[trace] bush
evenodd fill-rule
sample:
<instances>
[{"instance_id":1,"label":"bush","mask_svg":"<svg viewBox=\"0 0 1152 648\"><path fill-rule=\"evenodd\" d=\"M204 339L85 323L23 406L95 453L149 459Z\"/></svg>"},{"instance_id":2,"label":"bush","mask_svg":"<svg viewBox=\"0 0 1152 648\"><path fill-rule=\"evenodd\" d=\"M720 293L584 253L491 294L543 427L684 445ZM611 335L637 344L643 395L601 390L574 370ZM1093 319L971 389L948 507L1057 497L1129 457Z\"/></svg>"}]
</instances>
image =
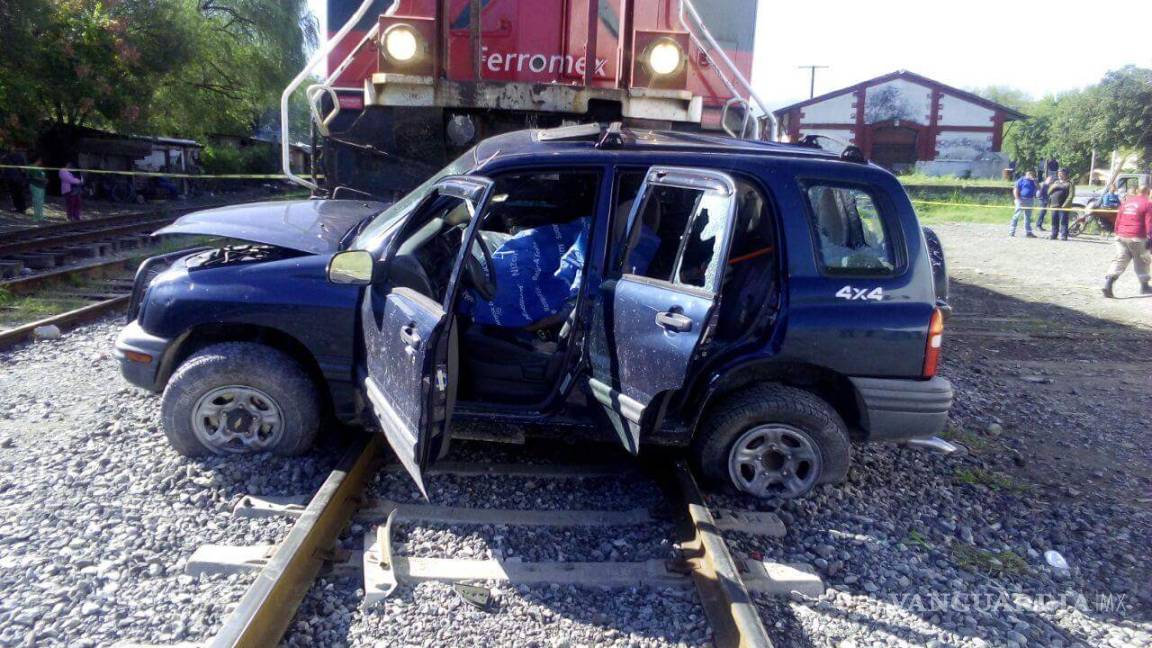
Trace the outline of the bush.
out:
<instances>
[{"instance_id":1,"label":"bush","mask_svg":"<svg viewBox=\"0 0 1152 648\"><path fill-rule=\"evenodd\" d=\"M270 174L279 172L277 150L276 146L270 143L254 145L242 148L235 148L224 146L206 146L201 152L200 161L205 173L212 175L239 174Z\"/></svg>"}]
</instances>

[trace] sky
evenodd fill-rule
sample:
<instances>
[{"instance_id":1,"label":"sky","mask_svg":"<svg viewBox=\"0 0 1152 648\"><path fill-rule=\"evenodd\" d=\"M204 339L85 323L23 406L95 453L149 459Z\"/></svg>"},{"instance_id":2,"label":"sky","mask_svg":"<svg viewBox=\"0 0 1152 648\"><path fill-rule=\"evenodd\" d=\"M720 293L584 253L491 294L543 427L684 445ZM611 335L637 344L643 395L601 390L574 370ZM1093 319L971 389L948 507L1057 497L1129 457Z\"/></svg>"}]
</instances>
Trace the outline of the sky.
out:
<instances>
[{"instance_id":1,"label":"sky","mask_svg":"<svg viewBox=\"0 0 1152 648\"><path fill-rule=\"evenodd\" d=\"M925 0L844 1L808 0L797 4L760 0L752 83L772 109L808 98L810 71L796 68L801 65L829 65L829 69L816 70L817 95L903 68L964 90L999 84L1019 88L1035 98L1094 84L1109 70L1132 64L1152 68L1152 4L1145 0L1106 0L1102 3L953 1ZM806 17L790 16L778 7L803 11ZM1108 29L1086 27L1087 22L1107 25ZM1130 26L1131 35L1118 33Z\"/></svg>"},{"instance_id":2,"label":"sky","mask_svg":"<svg viewBox=\"0 0 1152 648\"><path fill-rule=\"evenodd\" d=\"M1039 3L974 0L942 2L938 0L805 0L800 3L759 0L752 84L771 110L809 97L809 72L798 65L828 65L816 73L816 95L821 94L903 68L965 90L999 84L1019 88L1035 98L1084 87L1099 81L1108 70L1131 64L1152 68L1152 3L1147 0L1106 0L1099 4L1055 2ZM325 0L308 0L314 11L323 20ZM1120 33L1128 27L1132 34Z\"/></svg>"}]
</instances>

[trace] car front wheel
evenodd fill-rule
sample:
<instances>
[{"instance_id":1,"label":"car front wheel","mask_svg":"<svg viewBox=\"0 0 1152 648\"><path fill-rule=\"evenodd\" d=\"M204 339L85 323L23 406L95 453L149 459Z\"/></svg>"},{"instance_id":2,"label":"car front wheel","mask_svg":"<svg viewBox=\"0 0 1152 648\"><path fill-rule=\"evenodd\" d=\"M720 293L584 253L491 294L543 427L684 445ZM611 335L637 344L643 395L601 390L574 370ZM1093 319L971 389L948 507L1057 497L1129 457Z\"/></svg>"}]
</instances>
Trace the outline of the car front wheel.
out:
<instances>
[{"instance_id":1,"label":"car front wheel","mask_svg":"<svg viewBox=\"0 0 1152 648\"><path fill-rule=\"evenodd\" d=\"M281 351L261 344L245 342L229 342L209 346L190 356L175 372L164 392L162 402L162 427L171 446L183 455L195 457L217 454L243 454L266 452L282 455L299 455L311 448L319 423L318 393L313 382L296 361Z\"/></svg>"},{"instance_id":2,"label":"car front wheel","mask_svg":"<svg viewBox=\"0 0 1152 648\"><path fill-rule=\"evenodd\" d=\"M760 498L795 498L807 495L819 484L840 482L845 478L850 462L850 443L844 422L831 406L810 392L781 385L764 385L746 389L725 399L709 410L695 443L696 457L702 474L713 483L723 483L740 492Z\"/></svg>"}]
</instances>

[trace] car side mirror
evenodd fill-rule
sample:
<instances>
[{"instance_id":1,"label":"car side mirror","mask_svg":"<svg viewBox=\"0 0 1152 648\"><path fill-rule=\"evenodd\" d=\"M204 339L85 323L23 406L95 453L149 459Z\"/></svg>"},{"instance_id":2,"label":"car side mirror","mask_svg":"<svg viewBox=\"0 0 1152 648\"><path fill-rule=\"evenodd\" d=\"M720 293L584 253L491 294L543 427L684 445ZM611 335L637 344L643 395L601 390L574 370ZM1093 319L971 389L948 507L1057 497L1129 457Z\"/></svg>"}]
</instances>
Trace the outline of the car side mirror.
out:
<instances>
[{"instance_id":1,"label":"car side mirror","mask_svg":"<svg viewBox=\"0 0 1152 648\"><path fill-rule=\"evenodd\" d=\"M367 285L372 282L375 263L373 257L370 252L362 250L349 250L337 253L330 260L327 269L327 275L328 281L335 284L354 285Z\"/></svg>"}]
</instances>

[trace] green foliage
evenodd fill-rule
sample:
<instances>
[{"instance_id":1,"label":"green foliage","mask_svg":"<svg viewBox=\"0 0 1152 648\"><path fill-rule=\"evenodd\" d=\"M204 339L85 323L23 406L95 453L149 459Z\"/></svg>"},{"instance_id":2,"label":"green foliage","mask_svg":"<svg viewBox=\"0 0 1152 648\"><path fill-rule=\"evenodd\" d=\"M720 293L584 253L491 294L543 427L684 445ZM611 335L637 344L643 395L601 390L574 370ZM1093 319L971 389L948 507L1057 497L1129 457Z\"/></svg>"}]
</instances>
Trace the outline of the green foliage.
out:
<instances>
[{"instance_id":1,"label":"green foliage","mask_svg":"<svg viewBox=\"0 0 1152 648\"><path fill-rule=\"evenodd\" d=\"M233 148L225 146L207 146L202 150L200 158L201 165L207 174L259 174L268 173L276 169L279 162L277 148L270 144L266 146L260 145L241 148Z\"/></svg>"},{"instance_id":2,"label":"green foliage","mask_svg":"<svg viewBox=\"0 0 1152 648\"><path fill-rule=\"evenodd\" d=\"M1127 66L1107 73L1100 83L1086 89L1043 98L1019 108L1031 119L1010 126L1005 135L1005 150L1024 167L1038 166L1043 159L1054 157L1075 174L1086 175L1094 148L1105 160L1111 151L1141 151L1143 166L1152 163L1152 69Z\"/></svg>"},{"instance_id":3,"label":"green foliage","mask_svg":"<svg viewBox=\"0 0 1152 648\"><path fill-rule=\"evenodd\" d=\"M303 64L307 51L316 45L316 25L304 0L6 0L0 3L0 32L5 38L4 55L0 57L0 104L5 105L6 119L0 126L0 138L26 138L46 121L55 126L90 125L128 132L162 132L194 137L213 132L249 132L277 106L280 91Z\"/></svg>"},{"instance_id":4,"label":"green foliage","mask_svg":"<svg viewBox=\"0 0 1152 648\"><path fill-rule=\"evenodd\" d=\"M957 565L970 571L988 573L994 575L1024 575L1032 572L1027 561L1011 551L994 552L980 549L967 544L957 543L952 546L953 557Z\"/></svg>"},{"instance_id":5,"label":"green foliage","mask_svg":"<svg viewBox=\"0 0 1152 648\"><path fill-rule=\"evenodd\" d=\"M969 90L979 96L1021 112L1025 112L1030 106L1032 99L1027 93L1019 89L1007 86L1003 86L994 85Z\"/></svg>"},{"instance_id":6,"label":"green foliage","mask_svg":"<svg viewBox=\"0 0 1152 648\"><path fill-rule=\"evenodd\" d=\"M914 529L910 530L903 542L907 545L914 546L928 550L932 550L932 545L924 535Z\"/></svg>"},{"instance_id":7,"label":"green foliage","mask_svg":"<svg viewBox=\"0 0 1152 648\"><path fill-rule=\"evenodd\" d=\"M274 2L263 0L182 0L197 55L188 60L157 90L151 122L156 131L198 135L213 133L251 133L259 127L277 121L279 97L285 86L306 63L306 51L314 48L317 40L316 23L308 13L306 0L286 0Z\"/></svg>"},{"instance_id":8,"label":"green foliage","mask_svg":"<svg viewBox=\"0 0 1152 648\"><path fill-rule=\"evenodd\" d=\"M1023 492L1028 490L1027 486L1016 481L1007 475L980 468L966 468L958 470L955 474L956 481L964 484L984 486L992 490L1003 490L1017 492Z\"/></svg>"}]
</instances>

